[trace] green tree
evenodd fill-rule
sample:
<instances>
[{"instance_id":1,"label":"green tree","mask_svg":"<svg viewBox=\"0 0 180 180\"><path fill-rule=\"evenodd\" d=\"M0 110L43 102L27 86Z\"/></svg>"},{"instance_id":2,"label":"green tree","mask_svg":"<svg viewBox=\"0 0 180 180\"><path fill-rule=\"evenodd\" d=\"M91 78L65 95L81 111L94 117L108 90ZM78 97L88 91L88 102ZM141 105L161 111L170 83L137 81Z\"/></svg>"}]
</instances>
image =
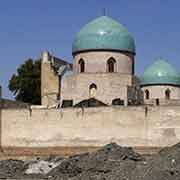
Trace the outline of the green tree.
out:
<instances>
[{"instance_id":1,"label":"green tree","mask_svg":"<svg viewBox=\"0 0 180 180\"><path fill-rule=\"evenodd\" d=\"M9 86L8 84L9 89L13 94L14 95L16 100L21 101L27 103L36 104L40 104L41 102L41 61L39 60L34 61L31 59L27 59L24 64L20 65L21 66L17 69L17 73L12 75L11 79L9 81Z\"/></svg>"}]
</instances>

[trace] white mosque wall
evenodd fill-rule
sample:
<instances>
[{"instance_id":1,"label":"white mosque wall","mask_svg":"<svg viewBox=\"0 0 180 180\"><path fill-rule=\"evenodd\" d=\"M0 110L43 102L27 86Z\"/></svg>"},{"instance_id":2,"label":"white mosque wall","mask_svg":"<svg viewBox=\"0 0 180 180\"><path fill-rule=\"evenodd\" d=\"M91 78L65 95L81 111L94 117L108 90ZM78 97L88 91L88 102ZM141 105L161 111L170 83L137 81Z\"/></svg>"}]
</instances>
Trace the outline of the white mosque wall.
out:
<instances>
[{"instance_id":1,"label":"white mosque wall","mask_svg":"<svg viewBox=\"0 0 180 180\"><path fill-rule=\"evenodd\" d=\"M146 90L150 91L149 92L149 99L167 99L166 95L166 91L169 90L169 99L175 100L179 100L180 98L180 87L168 85L148 85L150 86L146 86L142 87L142 89L144 93L144 100L148 100L146 98Z\"/></svg>"},{"instance_id":2,"label":"white mosque wall","mask_svg":"<svg viewBox=\"0 0 180 180\"><path fill-rule=\"evenodd\" d=\"M133 83L133 76L131 75L116 73L80 73L76 74L74 74L67 76L66 79L65 78L61 87L61 100L70 100L72 99L74 104L78 103L83 100L85 99L89 99L91 97L90 94L90 86L91 84L95 84L97 88L96 93L94 97L95 98L103 102L104 103L111 105L113 99L118 98L123 99L121 100L127 101L128 90L128 86L131 86Z\"/></svg>"},{"instance_id":3,"label":"white mosque wall","mask_svg":"<svg viewBox=\"0 0 180 180\"><path fill-rule=\"evenodd\" d=\"M79 73L79 60L82 59L84 60L85 64L85 72L88 73L103 73L107 72L107 62L110 58L114 58L115 62L116 60L115 68L115 72L117 72L123 74L132 74L133 72L133 55L132 55L128 53L124 53L108 51L92 51L90 52L86 52L80 53L74 56L74 63L73 65L74 73Z\"/></svg>"}]
</instances>

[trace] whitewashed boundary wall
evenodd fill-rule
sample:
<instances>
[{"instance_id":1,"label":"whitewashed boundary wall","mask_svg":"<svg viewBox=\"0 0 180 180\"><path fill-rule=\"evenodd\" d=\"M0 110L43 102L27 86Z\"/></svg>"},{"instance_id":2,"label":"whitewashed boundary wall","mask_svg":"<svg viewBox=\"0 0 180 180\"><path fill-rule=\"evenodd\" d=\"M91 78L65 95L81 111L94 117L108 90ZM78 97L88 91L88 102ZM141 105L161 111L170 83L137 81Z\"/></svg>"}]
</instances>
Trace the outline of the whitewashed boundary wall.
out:
<instances>
[{"instance_id":1,"label":"whitewashed boundary wall","mask_svg":"<svg viewBox=\"0 0 180 180\"><path fill-rule=\"evenodd\" d=\"M143 147L157 147L168 146L180 141L180 106L167 106L151 107L139 106L135 107L115 107L83 108L48 109L35 109L31 111L27 109L1 109L1 147L52 147L95 146L101 146L107 143L114 142L124 146Z\"/></svg>"}]
</instances>

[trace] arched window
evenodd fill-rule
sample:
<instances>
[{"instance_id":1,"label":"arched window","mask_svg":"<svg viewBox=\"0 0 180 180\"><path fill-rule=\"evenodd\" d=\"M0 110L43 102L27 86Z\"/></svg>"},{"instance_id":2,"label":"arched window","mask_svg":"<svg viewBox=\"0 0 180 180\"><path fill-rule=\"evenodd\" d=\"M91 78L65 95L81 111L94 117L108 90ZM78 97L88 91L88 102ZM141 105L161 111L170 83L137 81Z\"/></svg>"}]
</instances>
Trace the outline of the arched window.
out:
<instances>
[{"instance_id":1,"label":"arched window","mask_svg":"<svg viewBox=\"0 0 180 180\"><path fill-rule=\"evenodd\" d=\"M85 63L83 59L80 59L79 62L79 72L81 73L85 72Z\"/></svg>"},{"instance_id":2,"label":"arched window","mask_svg":"<svg viewBox=\"0 0 180 180\"><path fill-rule=\"evenodd\" d=\"M107 62L107 72L111 72L109 73L115 72L115 66L116 62L114 58L110 58Z\"/></svg>"},{"instance_id":3,"label":"arched window","mask_svg":"<svg viewBox=\"0 0 180 180\"><path fill-rule=\"evenodd\" d=\"M92 83L89 87L89 94L90 98L97 96L96 95L97 88L96 84Z\"/></svg>"},{"instance_id":4,"label":"arched window","mask_svg":"<svg viewBox=\"0 0 180 180\"><path fill-rule=\"evenodd\" d=\"M165 99L170 99L170 94L171 92L168 88L165 92Z\"/></svg>"},{"instance_id":5,"label":"arched window","mask_svg":"<svg viewBox=\"0 0 180 180\"><path fill-rule=\"evenodd\" d=\"M149 99L150 97L149 89L148 91L146 88L145 93L145 99Z\"/></svg>"}]
</instances>

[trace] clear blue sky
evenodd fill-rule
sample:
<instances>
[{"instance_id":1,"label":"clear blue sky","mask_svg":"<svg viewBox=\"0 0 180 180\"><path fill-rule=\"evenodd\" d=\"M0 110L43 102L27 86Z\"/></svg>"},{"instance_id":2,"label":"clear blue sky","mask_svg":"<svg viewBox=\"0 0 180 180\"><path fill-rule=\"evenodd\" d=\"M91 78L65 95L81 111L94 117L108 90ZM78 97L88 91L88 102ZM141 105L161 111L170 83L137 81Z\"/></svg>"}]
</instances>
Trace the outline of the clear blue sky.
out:
<instances>
[{"instance_id":1,"label":"clear blue sky","mask_svg":"<svg viewBox=\"0 0 180 180\"><path fill-rule=\"evenodd\" d=\"M12 97L7 87L8 81L13 73L15 73L18 66L24 62L28 57L38 58L42 50L48 50L57 56L72 62L71 50L72 42L75 35L80 29L84 25L94 18L101 16L104 8L108 9L108 15L117 20L127 28L133 35L135 39L137 52L136 59L136 74L142 74L145 68L153 62L155 58L161 56L165 58L180 71L180 0L128 0L124 1L120 0L1 0L0 9L0 83L3 87L3 96L10 98Z\"/></svg>"}]
</instances>

